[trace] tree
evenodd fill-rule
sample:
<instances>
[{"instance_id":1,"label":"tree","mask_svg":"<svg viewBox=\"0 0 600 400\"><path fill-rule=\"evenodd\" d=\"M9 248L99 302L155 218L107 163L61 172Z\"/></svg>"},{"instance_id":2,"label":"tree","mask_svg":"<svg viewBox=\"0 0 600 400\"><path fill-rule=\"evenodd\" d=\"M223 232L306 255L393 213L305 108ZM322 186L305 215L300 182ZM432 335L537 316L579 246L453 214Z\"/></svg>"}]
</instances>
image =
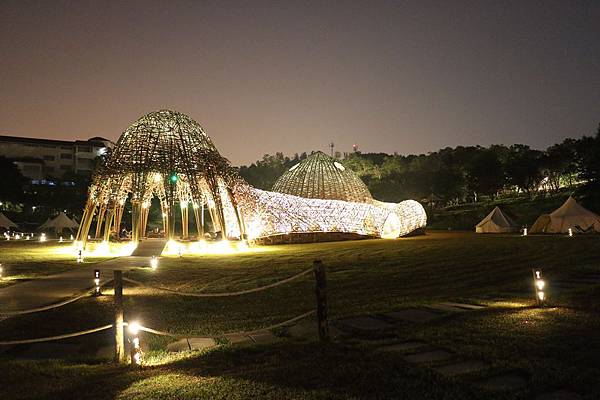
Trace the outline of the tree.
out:
<instances>
[{"instance_id":1,"label":"tree","mask_svg":"<svg viewBox=\"0 0 600 400\"><path fill-rule=\"evenodd\" d=\"M24 189L24 185L26 184L27 180L21 173L17 166L11 161L4 157L0 157L0 175L3 181L0 187L0 201L22 202Z\"/></svg>"},{"instance_id":2,"label":"tree","mask_svg":"<svg viewBox=\"0 0 600 400\"><path fill-rule=\"evenodd\" d=\"M479 194L493 196L505 186L505 175L503 166L498 156L494 151L487 149L479 149L465 165L466 183L468 190L473 193L476 201Z\"/></svg>"},{"instance_id":3,"label":"tree","mask_svg":"<svg viewBox=\"0 0 600 400\"><path fill-rule=\"evenodd\" d=\"M531 197L533 193L537 188L544 177L541 172L543 152L531 149L528 145L516 144L509 147L509 151L506 168L507 175L509 182L525 192Z\"/></svg>"}]
</instances>

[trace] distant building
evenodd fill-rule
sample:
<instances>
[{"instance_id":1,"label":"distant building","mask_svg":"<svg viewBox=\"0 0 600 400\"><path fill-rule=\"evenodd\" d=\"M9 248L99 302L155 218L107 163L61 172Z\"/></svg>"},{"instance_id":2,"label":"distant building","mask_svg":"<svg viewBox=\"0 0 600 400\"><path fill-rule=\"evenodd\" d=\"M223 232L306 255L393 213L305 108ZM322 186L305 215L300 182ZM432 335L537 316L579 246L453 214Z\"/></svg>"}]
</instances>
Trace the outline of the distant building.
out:
<instances>
[{"instance_id":1,"label":"distant building","mask_svg":"<svg viewBox=\"0 0 600 400\"><path fill-rule=\"evenodd\" d=\"M48 178L61 178L68 172L74 172L80 174L91 174L95 165L95 159L115 144L111 141L97 136L87 140L68 141L7 136L0 136L0 155L12 160L24 176L33 180L42 180Z\"/></svg>"}]
</instances>

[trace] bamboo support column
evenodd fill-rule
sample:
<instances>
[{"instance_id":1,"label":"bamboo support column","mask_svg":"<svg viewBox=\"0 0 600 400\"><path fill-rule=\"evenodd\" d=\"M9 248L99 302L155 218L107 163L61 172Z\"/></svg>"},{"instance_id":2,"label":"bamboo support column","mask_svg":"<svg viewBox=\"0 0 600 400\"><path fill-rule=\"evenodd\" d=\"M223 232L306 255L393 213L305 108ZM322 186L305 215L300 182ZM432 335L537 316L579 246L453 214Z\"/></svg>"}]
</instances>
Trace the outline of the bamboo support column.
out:
<instances>
[{"instance_id":1,"label":"bamboo support column","mask_svg":"<svg viewBox=\"0 0 600 400\"><path fill-rule=\"evenodd\" d=\"M140 201L132 201L132 241L135 243L139 242L140 236L140 232L141 226L140 228L141 220L141 205Z\"/></svg>"},{"instance_id":2,"label":"bamboo support column","mask_svg":"<svg viewBox=\"0 0 600 400\"><path fill-rule=\"evenodd\" d=\"M180 202L181 216L182 235L181 238L184 239L188 239L189 237L189 231L188 227L189 219L188 206L187 202Z\"/></svg>"},{"instance_id":3,"label":"bamboo support column","mask_svg":"<svg viewBox=\"0 0 600 400\"><path fill-rule=\"evenodd\" d=\"M80 230L78 234L77 240L81 242L84 249L87 242L87 237L91 226L95 211L96 207L94 203L89 203L85 212L84 211L85 219L81 220Z\"/></svg>"},{"instance_id":4,"label":"bamboo support column","mask_svg":"<svg viewBox=\"0 0 600 400\"><path fill-rule=\"evenodd\" d=\"M201 209L203 213L204 208L203 204L199 207L195 202L193 208L195 220L198 239L200 240L204 237L203 216L200 215L200 209Z\"/></svg>"},{"instance_id":5,"label":"bamboo support column","mask_svg":"<svg viewBox=\"0 0 600 400\"><path fill-rule=\"evenodd\" d=\"M144 204L142 205L141 214L140 238L145 238L146 236L147 224L149 212L149 206L148 206Z\"/></svg>"},{"instance_id":6,"label":"bamboo support column","mask_svg":"<svg viewBox=\"0 0 600 400\"><path fill-rule=\"evenodd\" d=\"M102 205L98 213L96 227L94 238L98 239L101 236L102 228L106 211L106 206Z\"/></svg>"},{"instance_id":7,"label":"bamboo support column","mask_svg":"<svg viewBox=\"0 0 600 400\"><path fill-rule=\"evenodd\" d=\"M115 212L114 227L114 231L119 235L124 208L124 206L122 205L117 205L119 206L115 206Z\"/></svg>"},{"instance_id":8,"label":"bamboo support column","mask_svg":"<svg viewBox=\"0 0 600 400\"><path fill-rule=\"evenodd\" d=\"M108 242L110 241L110 234L112 230L112 227L115 216L115 212L114 208L110 208L112 209L107 210L107 216L105 222L104 236L103 241Z\"/></svg>"}]
</instances>

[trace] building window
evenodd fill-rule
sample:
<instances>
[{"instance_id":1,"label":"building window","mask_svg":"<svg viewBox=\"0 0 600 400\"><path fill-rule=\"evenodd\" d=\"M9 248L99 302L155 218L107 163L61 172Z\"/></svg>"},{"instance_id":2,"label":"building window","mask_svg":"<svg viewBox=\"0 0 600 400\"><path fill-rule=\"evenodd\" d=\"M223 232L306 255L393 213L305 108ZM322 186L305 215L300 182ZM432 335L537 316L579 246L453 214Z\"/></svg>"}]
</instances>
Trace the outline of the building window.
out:
<instances>
[{"instance_id":1,"label":"building window","mask_svg":"<svg viewBox=\"0 0 600 400\"><path fill-rule=\"evenodd\" d=\"M55 161L55 156L48 155L44 155L43 158L46 161Z\"/></svg>"},{"instance_id":2,"label":"building window","mask_svg":"<svg viewBox=\"0 0 600 400\"><path fill-rule=\"evenodd\" d=\"M87 153L91 152L91 147L89 146L78 146L77 148L78 152L89 152Z\"/></svg>"},{"instance_id":3,"label":"building window","mask_svg":"<svg viewBox=\"0 0 600 400\"><path fill-rule=\"evenodd\" d=\"M61 153L61 159L72 159L73 157L73 155L71 154L67 154L63 153L62 155Z\"/></svg>"}]
</instances>

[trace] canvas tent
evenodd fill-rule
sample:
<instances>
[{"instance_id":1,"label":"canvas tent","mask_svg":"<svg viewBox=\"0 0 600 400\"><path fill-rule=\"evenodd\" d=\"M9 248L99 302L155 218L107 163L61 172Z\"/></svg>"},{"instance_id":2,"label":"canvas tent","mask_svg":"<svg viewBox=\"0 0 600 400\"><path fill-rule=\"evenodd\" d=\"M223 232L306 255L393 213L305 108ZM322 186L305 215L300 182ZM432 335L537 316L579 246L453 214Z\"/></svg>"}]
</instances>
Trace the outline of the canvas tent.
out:
<instances>
[{"instance_id":1,"label":"canvas tent","mask_svg":"<svg viewBox=\"0 0 600 400\"><path fill-rule=\"evenodd\" d=\"M78 228L78 224L69 218L64 212L60 212L57 216L53 218L48 220L37 229L40 230L53 230L57 233L61 233L65 229L71 229L75 230Z\"/></svg>"},{"instance_id":2,"label":"canvas tent","mask_svg":"<svg viewBox=\"0 0 600 400\"><path fill-rule=\"evenodd\" d=\"M7 217L2 213L0 211L0 228L3 228L7 230L11 228L15 228L18 226Z\"/></svg>"},{"instance_id":3,"label":"canvas tent","mask_svg":"<svg viewBox=\"0 0 600 400\"><path fill-rule=\"evenodd\" d=\"M516 232L519 230L519 226L515 223L513 219L511 218L498 207L496 206L485 218L476 225L476 233L503 233Z\"/></svg>"},{"instance_id":4,"label":"canvas tent","mask_svg":"<svg viewBox=\"0 0 600 400\"><path fill-rule=\"evenodd\" d=\"M561 207L549 214L542 214L536 221L529 231L532 233L567 233L570 227L575 232L600 232L600 216L586 209L577 203L573 197L569 197Z\"/></svg>"}]
</instances>

